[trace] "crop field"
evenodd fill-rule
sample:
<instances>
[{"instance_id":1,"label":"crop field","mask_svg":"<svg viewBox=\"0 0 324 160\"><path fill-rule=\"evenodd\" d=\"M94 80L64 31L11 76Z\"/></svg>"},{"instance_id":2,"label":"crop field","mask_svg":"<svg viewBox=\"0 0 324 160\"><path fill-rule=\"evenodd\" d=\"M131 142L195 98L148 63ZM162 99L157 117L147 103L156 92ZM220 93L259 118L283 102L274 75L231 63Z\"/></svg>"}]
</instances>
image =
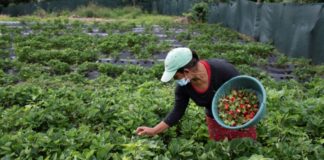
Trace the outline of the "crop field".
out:
<instances>
[{"instance_id":1,"label":"crop field","mask_svg":"<svg viewBox=\"0 0 324 160\"><path fill-rule=\"evenodd\" d=\"M251 38L216 24L185 24L171 20L155 21L150 20L151 23L142 23L135 20L128 22L97 22L93 23L65 18L47 18L46 20L36 19L25 21L19 19L14 22L3 20L0 25L0 156L3 160L12 159L129 159L152 159L156 160L179 159L222 159L226 160L235 159L243 160L248 159L323 159L324 155L324 65L312 65L308 59L289 58L275 49L272 45L256 42ZM197 52L201 59L218 58L225 59L235 65L241 74L253 76L260 80L266 89L267 97L267 112L265 117L257 126L257 142L247 138L215 142L209 140L204 110L191 102L184 117L177 125L154 137L140 137L135 134L136 128L142 125L153 126L162 120L173 107L175 82L162 83L160 79L164 70L163 61L169 49L183 46L189 47Z\"/></svg>"}]
</instances>

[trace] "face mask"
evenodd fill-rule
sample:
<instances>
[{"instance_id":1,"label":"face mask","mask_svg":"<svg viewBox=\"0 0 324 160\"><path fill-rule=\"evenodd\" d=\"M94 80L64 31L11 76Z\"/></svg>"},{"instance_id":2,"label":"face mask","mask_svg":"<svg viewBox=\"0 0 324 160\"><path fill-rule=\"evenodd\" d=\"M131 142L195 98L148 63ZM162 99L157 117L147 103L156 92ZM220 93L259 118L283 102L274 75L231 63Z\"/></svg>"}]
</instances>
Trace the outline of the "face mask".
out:
<instances>
[{"instance_id":1,"label":"face mask","mask_svg":"<svg viewBox=\"0 0 324 160\"><path fill-rule=\"evenodd\" d=\"M191 80L183 78L179 80L176 80L176 81L180 86L184 86L188 84L190 81Z\"/></svg>"}]
</instances>

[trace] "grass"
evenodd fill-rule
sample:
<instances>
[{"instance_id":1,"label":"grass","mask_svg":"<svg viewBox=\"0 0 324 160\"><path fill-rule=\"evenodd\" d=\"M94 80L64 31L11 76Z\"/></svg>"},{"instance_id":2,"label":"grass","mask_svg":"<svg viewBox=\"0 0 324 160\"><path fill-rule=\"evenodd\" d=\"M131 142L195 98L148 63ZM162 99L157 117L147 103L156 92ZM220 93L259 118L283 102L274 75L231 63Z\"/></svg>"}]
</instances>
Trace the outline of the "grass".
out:
<instances>
[{"instance_id":1,"label":"grass","mask_svg":"<svg viewBox=\"0 0 324 160\"><path fill-rule=\"evenodd\" d=\"M110 18L114 19L118 18L129 19L133 19L146 14L140 8L136 7L127 6L122 8L115 8L115 9L99 6L95 4L92 3L86 6L77 7L79 8L75 9L77 10L70 12L74 15L81 17L86 17L105 18Z\"/></svg>"}]
</instances>

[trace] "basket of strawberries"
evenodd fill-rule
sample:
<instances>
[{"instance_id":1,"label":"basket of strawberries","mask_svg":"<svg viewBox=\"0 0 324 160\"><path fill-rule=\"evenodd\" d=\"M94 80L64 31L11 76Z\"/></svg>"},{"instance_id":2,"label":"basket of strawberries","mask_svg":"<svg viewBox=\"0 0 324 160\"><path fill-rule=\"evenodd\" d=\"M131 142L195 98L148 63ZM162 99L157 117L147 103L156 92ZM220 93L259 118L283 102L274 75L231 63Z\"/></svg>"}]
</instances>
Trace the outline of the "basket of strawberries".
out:
<instances>
[{"instance_id":1,"label":"basket of strawberries","mask_svg":"<svg viewBox=\"0 0 324 160\"><path fill-rule=\"evenodd\" d=\"M213 98L212 105L212 113L217 123L223 127L229 129L240 129L249 127L258 123L262 118L265 114L266 106L266 93L264 88L261 83L252 76L238 76L231 79L225 83L218 89Z\"/></svg>"}]
</instances>

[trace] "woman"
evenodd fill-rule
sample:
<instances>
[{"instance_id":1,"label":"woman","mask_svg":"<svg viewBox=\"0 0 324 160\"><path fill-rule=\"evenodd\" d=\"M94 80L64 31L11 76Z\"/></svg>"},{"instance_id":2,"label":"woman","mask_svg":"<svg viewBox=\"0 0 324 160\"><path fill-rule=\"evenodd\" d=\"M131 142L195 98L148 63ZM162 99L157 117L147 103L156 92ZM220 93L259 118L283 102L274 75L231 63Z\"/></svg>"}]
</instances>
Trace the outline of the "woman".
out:
<instances>
[{"instance_id":1,"label":"woman","mask_svg":"<svg viewBox=\"0 0 324 160\"><path fill-rule=\"evenodd\" d=\"M188 48L176 48L169 52L165 60L165 70L161 79L162 82L168 82L173 78L176 80L177 84L175 91L175 100L174 109L168 114L164 120L152 128L144 126L138 127L136 131L138 135L146 135L153 136L162 132L168 128L176 124L184 114L190 98L199 106L205 107L206 113L206 119L210 139L218 141L227 138L230 140L236 138L249 137L256 140L256 130L254 126L243 130L232 130L226 129L217 124L213 117L211 108L213 97L218 88L228 80L238 75L239 75L238 71L230 64L223 60L218 59L200 60L195 52L193 52Z\"/></svg>"}]
</instances>

